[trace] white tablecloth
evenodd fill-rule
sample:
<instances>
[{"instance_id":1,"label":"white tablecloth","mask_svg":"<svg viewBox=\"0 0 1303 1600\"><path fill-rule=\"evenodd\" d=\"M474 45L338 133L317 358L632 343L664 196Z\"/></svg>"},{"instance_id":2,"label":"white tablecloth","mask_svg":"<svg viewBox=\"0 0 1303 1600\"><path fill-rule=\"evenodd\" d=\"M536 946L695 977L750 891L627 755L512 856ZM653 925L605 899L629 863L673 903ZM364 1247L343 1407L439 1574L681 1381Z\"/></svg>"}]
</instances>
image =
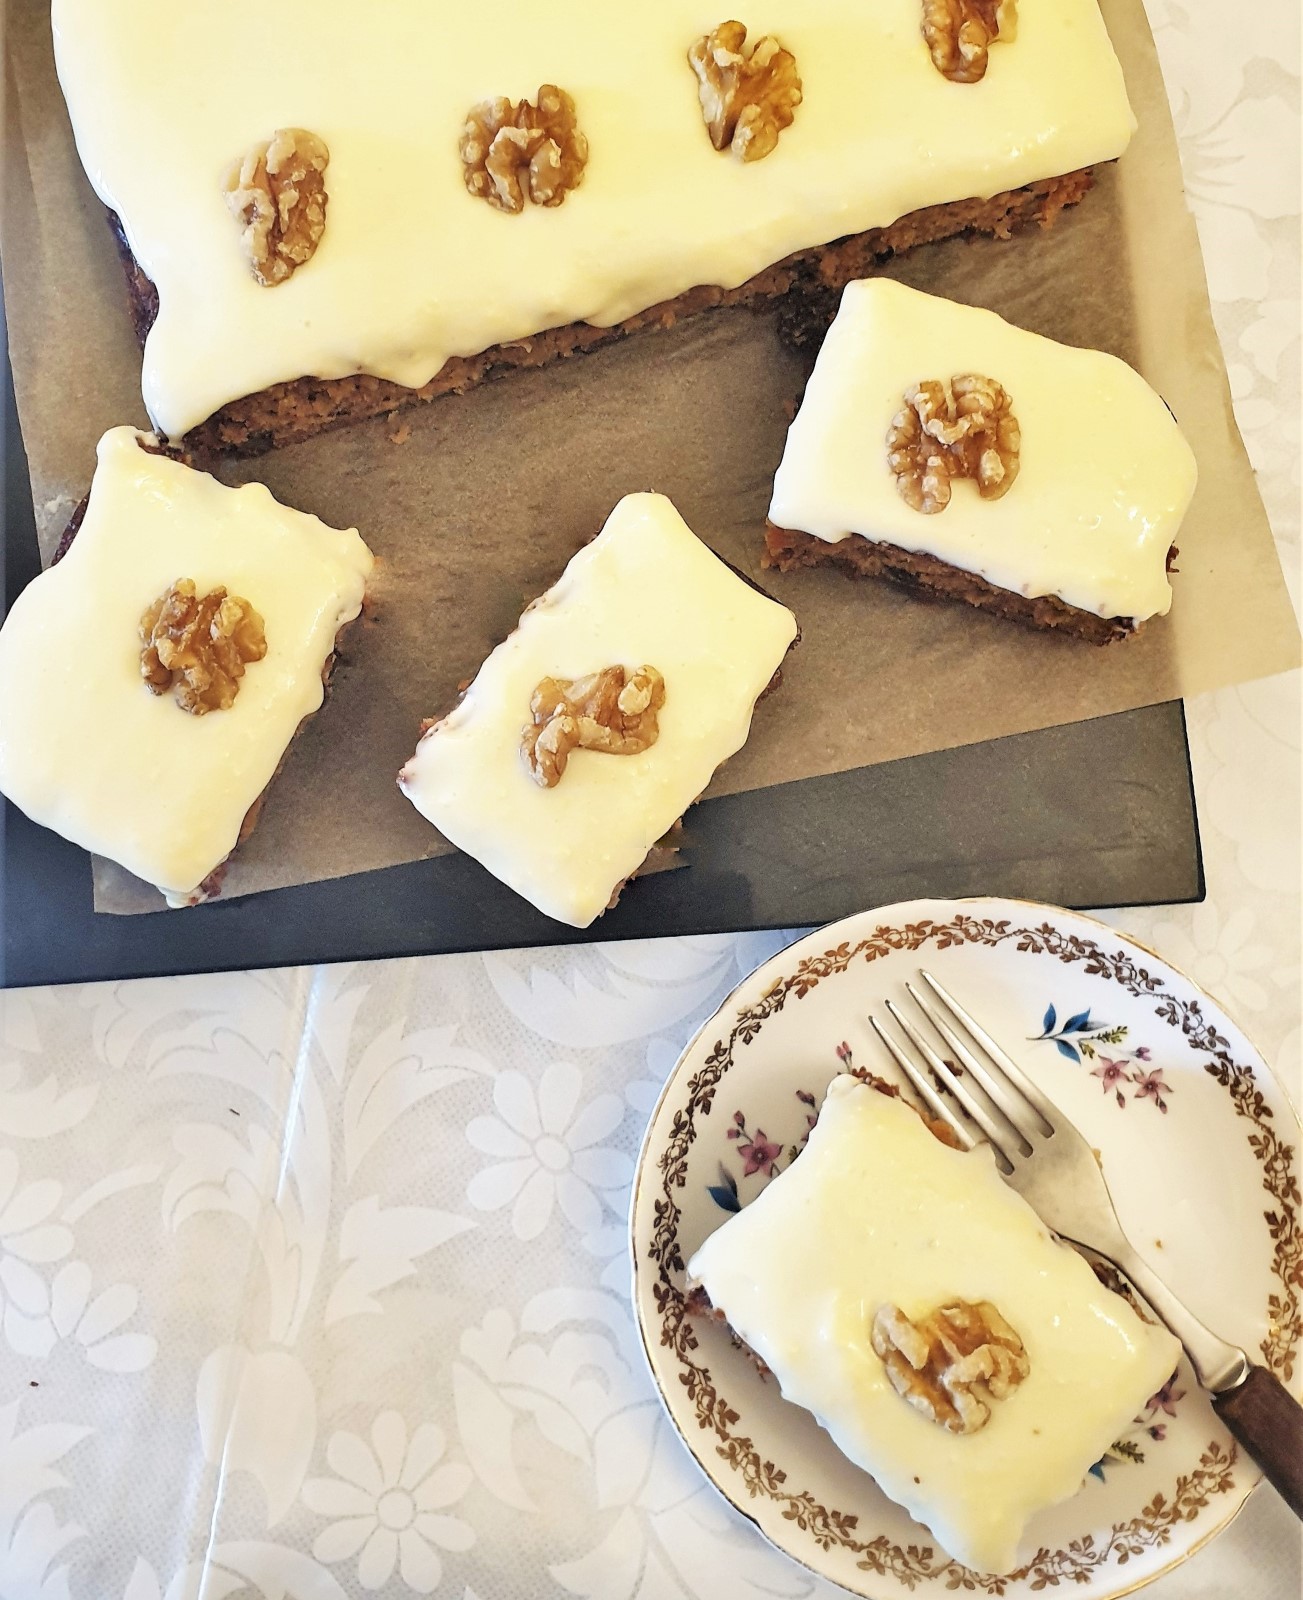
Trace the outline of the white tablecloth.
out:
<instances>
[{"instance_id":1,"label":"white tablecloth","mask_svg":"<svg viewBox=\"0 0 1303 1600\"><path fill-rule=\"evenodd\" d=\"M437 1593L461 1600L577 1595L602 1600L834 1595L770 1548L707 1487L659 1412L633 1335L624 1249L627 1185L647 1112L682 1042L736 980L784 941L772 933L12 993L0 1005L0 1600L340 1599L341 1595ZM1150 0L1242 426L1293 583L1299 559L1298 7L1286 0L1233 9L1184 0ZM1203 906L1120 912L1113 917L1225 1000L1297 1092L1300 1068L1299 684L1296 676L1207 696L1188 707L1209 891ZM1154 1597L1286 1598L1299 1593L1298 1534L1280 1501L1262 1490L1222 1540L1154 1587Z\"/></svg>"}]
</instances>

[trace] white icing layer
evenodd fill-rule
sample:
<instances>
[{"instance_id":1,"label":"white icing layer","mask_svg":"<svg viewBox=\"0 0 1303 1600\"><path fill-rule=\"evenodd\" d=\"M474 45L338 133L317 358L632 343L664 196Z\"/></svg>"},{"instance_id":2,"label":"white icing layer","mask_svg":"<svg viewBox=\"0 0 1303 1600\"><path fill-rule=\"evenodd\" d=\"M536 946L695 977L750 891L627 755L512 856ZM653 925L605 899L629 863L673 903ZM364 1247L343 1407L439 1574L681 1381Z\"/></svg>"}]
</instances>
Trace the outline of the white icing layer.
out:
<instances>
[{"instance_id":1,"label":"white icing layer","mask_svg":"<svg viewBox=\"0 0 1303 1600\"><path fill-rule=\"evenodd\" d=\"M340 627L358 615L373 558L356 532L331 529L314 517L279 505L261 484L228 489L209 476L139 448L136 430L118 427L102 437L86 518L65 556L20 594L0 632L0 790L33 819L158 886L173 904L184 904L234 847L246 813L270 781L300 722L323 703L322 671ZM264 619L268 654L247 668L231 708L196 716L181 710L171 694L156 697L141 679L138 622L148 605L180 578L192 578L202 594L219 585L249 601Z\"/></svg>"},{"instance_id":2,"label":"white icing layer","mask_svg":"<svg viewBox=\"0 0 1303 1600\"><path fill-rule=\"evenodd\" d=\"M156 426L176 437L231 399L307 374L335 378L361 370L417 387L448 359L581 319L605 326L702 283L734 287L791 252L889 222L918 207L991 194L1120 155L1134 127L1118 65L1094 0L1021 0L1016 41L994 46L983 82L955 86L933 68L920 31L921 0L756 0L744 14L752 40L771 31L796 54L805 99L773 155L746 166L710 147L686 53L695 39L731 14L692 0L661 0L633 11L605 0L501 0L491 13L424 0L186 0L53 0L57 63L84 166L99 196L119 213L138 261L159 290L160 312L146 350L143 393ZM505 215L465 192L457 140L468 108L485 96L533 97L544 80L572 93L592 152L582 185L559 207ZM287 125L312 129L330 147L328 227L314 259L281 287L264 289L250 277L222 191L222 173L250 144Z\"/></svg>"},{"instance_id":3,"label":"white icing layer","mask_svg":"<svg viewBox=\"0 0 1303 1600\"><path fill-rule=\"evenodd\" d=\"M706 788L715 769L746 742L756 702L798 632L792 613L747 585L696 538L665 496L637 493L620 500L599 536L576 554L557 583L525 611L515 632L489 655L459 705L424 737L398 780L411 802L450 840L549 916L585 928L605 909L615 887L639 867L650 850ZM530 778L519 745L535 687L548 675L570 680L615 664L632 671L647 663L666 681L657 742L639 754L617 756L583 750L574 752L558 785L546 790Z\"/></svg>"},{"instance_id":4,"label":"white icing layer","mask_svg":"<svg viewBox=\"0 0 1303 1600\"><path fill-rule=\"evenodd\" d=\"M1070 347L1013 326L989 311L928 295L883 278L849 284L788 437L769 512L771 522L833 543L854 534L927 553L1028 597L1051 595L1102 617L1144 618L1169 611L1172 598L1165 560L1196 488L1194 455L1160 397L1132 368L1109 354ZM1004 497L984 501L971 481L955 481L950 504L940 513L922 514L903 500L887 461L886 435L910 385L969 372L994 378L1008 391L1022 434L1019 476Z\"/></svg>"},{"instance_id":5,"label":"white icing layer","mask_svg":"<svg viewBox=\"0 0 1303 1600\"><path fill-rule=\"evenodd\" d=\"M844 1075L833 1081L806 1149L795 1163L702 1245L686 1268L740 1335L772 1369L787 1400L811 1410L844 1453L931 1531L952 1557L980 1571L1009 1572L1019 1564L1019 1543L1029 1516L1076 1493L1089 1469L1175 1369L1181 1349L1169 1332L1143 1322L1123 1299L1102 1287L1082 1257L1052 1238L1029 1206L1000 1177L986 1145L966 1154L943 1146L907 1105ZM1024 1341L1030 1373L976 1434L952 1435L896 1394L870 1342L870 1325L879 1306L891 1302L915 1319L954 1299L992 1302Z\"/></svg>"}]
</instances>

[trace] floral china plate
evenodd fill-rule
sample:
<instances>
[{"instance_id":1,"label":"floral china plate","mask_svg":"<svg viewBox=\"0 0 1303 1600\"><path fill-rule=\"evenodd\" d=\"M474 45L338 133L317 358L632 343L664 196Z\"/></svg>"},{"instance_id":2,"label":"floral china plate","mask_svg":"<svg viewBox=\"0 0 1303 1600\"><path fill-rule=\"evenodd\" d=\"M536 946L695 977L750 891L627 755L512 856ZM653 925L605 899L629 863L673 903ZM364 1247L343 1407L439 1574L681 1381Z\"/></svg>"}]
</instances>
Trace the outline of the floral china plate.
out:
<instances>
[{"instance_id":1,"label":"floral china plate","mask_svg":"<svg viewBox=\"0 0 1303 1600\"><path fill-rule=\"evenodd\" d=\"M1261 1475L1220 1424L1185 1364L1100 1460L1072 1499L1032 1520L1025 1567L1005 1578L963 1568L841 1454L807 1412L786 1403L719 1326L685 1316L684 1264L701 1241L797 1157L831 1077L851 1064L895 1076L866 1021L924 965L969 1006L1098 1149L1119 1213L1136 1247L1198 1314L1294 1385L1298 1360L1303 1249L1297 1162L1298 1124L1285 1094L1252 1045L1212 999L1161 959L1090 918L1048 906L994 899L913 902L855 916L801 939L763 965L736 989L686 1048L654 1112L635 1179L631 1226L636 1306L647 1354L663 1403L697 1461L721 1492L777 1546L815 1572L866 1598L953 1592L1018 1597L1065 1585L1094 1600L1125 1595L1175 1566L1230 1522Z\"/></svg>"}]
</instances>

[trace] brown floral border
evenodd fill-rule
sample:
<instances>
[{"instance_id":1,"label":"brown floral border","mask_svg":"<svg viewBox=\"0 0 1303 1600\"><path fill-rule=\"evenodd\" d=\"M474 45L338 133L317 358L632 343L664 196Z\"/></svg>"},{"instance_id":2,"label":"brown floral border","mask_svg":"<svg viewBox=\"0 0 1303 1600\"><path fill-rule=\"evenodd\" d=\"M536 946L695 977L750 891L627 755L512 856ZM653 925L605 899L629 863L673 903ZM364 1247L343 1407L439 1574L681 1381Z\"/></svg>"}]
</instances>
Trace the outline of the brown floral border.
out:
<instances>
[{"instance_id":1,"label":"brown floral border","mask_svg":"<svg viewBox=\"0 0 1303 1600\"><path fill-rule=\"evenodd\" d=\"M1034 1589L1088 1581L1089 1575L1112 1558L1119 1564L1168 1542L1174 1526L1192 1521L1211 1499L1231 1489L1237 1450L1210 1441L1195 1472L1179 1476L1170 1496L1158 1492L1137 1518L1114 1525L1102 1543L1091 1534L1060 1551L1039 1550L1028 1565L1007 1576L980 1574L936 1554L930 1545L902 1547L883 1535L864 1541L855 1538L858 1516L823 1507L808 1490L792 1491L781 1468L762 1459L752 1440L731 1432L740 1416L717 1391L710 1370L692 1358L699 1344L681 1289L684 1261L677 1237L681 1211L673 1193L686 1186L688 1155L697 1135L696 1118L707 1116L738 1045L751 1044L768 1019L859 959L870 962L892 952L972 944L994 947L1014 940L1020 952L1046 954L1119 984L1133 997L1157 999L1156 1016L1184 1034L1192 1049L1209 1057L1204 1069L1229 1092L1236 1115L1249 1121L1248 1145L1263 1169L1263 1186L1274 1204L1263 1213L1273 1244L1273 1269L1280 1288L1267 1299L1268 1333L1260 1345L1266 1364L1288 1381L1293 1375L1296 1348L1303 1333L1303 1232L1299 1224L1300 1192L1294 1169L1294 1147L1282 1141L1251 1069L1233 1061L1229 1042L1205 1019L1198 1001L1178 1000L1127 951L1106 952L1092 939L1064 933L1047 923L1031 929L960 913L944 924L926 920L899 928L880 926L868 937L801 960L795 971L775 981L756 1003L740 1013L727 1037L717 1040L701 1068L688 1080L688 1105L676 1111L659 1167L663 1184L654 1204L654 1226L647 1254L659 1274L652 1289L661 1321L660 1344L674 1352L700 1428L716 1433L716 1451L740 1476L750 1498L762 1496L782 1503L782 1516L810 1535L823 1551L835 1546L856 1556L859 1569L894 1578L911 1591L923 1580L944 1579L947 1588L1002 1596L1013 1582L1030 1578Z\"/></svg>"}]
</instances>

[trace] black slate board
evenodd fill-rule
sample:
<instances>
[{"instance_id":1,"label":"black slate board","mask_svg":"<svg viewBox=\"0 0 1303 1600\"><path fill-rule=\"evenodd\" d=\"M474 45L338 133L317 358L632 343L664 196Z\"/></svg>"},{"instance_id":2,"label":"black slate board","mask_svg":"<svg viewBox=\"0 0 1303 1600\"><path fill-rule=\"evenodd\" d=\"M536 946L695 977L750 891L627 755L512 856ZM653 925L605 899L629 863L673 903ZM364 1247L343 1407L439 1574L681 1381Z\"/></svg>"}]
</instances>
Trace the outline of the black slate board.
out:
<instances>
[{"instance_id":1,"label":"black slate board","mask_svg":"<svg viewBox=\"0 0 1303 1600\"><path fill-rule=\"evenodd\" d=\"M547 919L463 855L176 912L136 916L94 915L89 857L5 804L0 820L0 987L261 967L469 950L817 924L872 906L919 896L982 894L1028 897L1079 908L1192 901L1203 898L1202 864L1182 705L1173 703L706 802L688 814L685 867L631 885L616 908L584 935ZM40 569L30 492L10 382L6 371L4 520L5 606Z\"/></svg>"}]
</instances>

